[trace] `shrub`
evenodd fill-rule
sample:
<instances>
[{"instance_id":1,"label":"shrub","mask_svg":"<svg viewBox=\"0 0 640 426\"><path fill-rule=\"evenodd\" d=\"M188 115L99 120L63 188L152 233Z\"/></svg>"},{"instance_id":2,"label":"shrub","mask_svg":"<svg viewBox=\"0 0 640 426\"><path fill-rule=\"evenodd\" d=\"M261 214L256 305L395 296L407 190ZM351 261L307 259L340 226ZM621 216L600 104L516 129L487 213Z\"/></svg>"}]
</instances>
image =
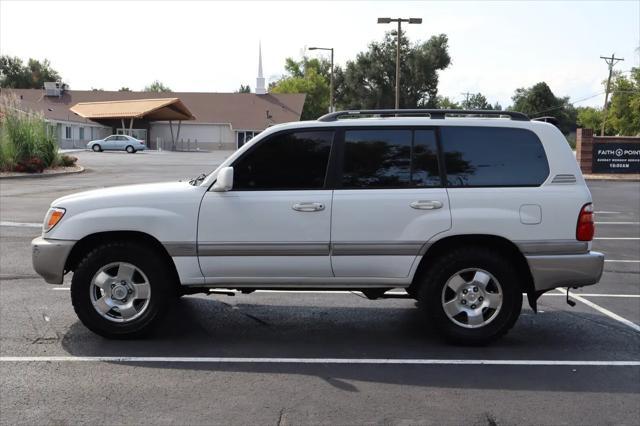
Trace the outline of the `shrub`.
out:
<instances>
[{"instance_id":1,"label":"shrub","mask_svg":"<svg viewBox=\"0 0 640 426\"><path fill-rule=\"evenodd\" d=\"M64 154L60 157L59 164L60 166L65 167L70 167L74 166L77 161L77 157L71 156Z\"/></svg>"},{"instance_id":2,"label":"shrub","mask_svg":"<svg viewBox=\"0 0 640 426\"><path fill-rule=\"evenodd\" d=\"M0 169L33 172L39 172L46 168L54 166L59 162L58 148L53 127L48 124L40 113L22 110L16 96L0 96Z\"/></svg>"}]
</instances>

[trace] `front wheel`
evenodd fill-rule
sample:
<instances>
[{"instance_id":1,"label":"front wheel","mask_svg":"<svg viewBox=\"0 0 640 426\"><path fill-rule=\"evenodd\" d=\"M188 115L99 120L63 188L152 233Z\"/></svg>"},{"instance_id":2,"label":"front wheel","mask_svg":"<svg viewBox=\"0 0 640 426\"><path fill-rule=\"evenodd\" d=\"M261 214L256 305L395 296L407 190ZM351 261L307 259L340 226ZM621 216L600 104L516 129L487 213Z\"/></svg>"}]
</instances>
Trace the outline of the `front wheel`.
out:
<instances>
[{"instance_id":1,"label":"front wheel","mask_svg":"<svg viewBox=\"0 0 640 426\"><path fill-rule=\"evenodd\" d=\"M131 154L136 152L137 151L133 148L134 147L129 145L129 146L126 147L126 152Z\"/></svg>"},{"instance_id":2,"label":"front wheel","mask_svg":"<svg viewBox=\"0 0 640 426\"><path fill-rule=\"evenodd\" d=\"M168 277L172 276L163 262L161 256L148 246L131 242L115 242L102 245L91 251L81 262L74 272L71 287L71 297L74 308L79 318L85 326L97 334L109 338L132 338L141 336L152 330L166 311L175 285Z\"/></svg>"},{"instance_id":3,"label":"front wheel","mask_svg":"<svg viewBox=\"0 0 640 426\"><path fill-rule=\"evenodd\" d=\"M502 336L512 328L520 314L522 303L522 292L519 285L518 275L508 258L497 252L493 252L486 248L477 248L470 247L455 250L436 259L425 275L419 291L420 307L424 309L428 320L433 324L440 335L451 342L462 344L485 344Z\"/></svg>"},{"instance_id":4,"label":"front wheel","mask_svg":"<svg viewBox=\"0 0 640 426\"><path fill-rule=\"evenodd\" d=\"M96 144L92 146L92 150L95 152L101 152L102 150L100 145Z\"/></svg>"}]
</instances>

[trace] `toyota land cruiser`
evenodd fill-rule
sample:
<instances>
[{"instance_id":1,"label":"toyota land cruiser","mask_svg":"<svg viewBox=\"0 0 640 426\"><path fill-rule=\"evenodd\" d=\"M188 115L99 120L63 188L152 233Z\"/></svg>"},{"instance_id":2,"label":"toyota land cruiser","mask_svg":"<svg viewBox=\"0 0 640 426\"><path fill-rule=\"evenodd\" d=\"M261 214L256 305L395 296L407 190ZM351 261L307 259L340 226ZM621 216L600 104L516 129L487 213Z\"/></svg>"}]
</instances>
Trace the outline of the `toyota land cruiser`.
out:
<instances>
[{"instance_id":1,"label":"toyota land cruiser","mask_svg":"<svg viewBox=\"0 0 640 426\"><path fill-rule=\"evenodd\" d=\"M382 298L389 289L404 288L408 296L417 299L425 320L449 341L470 344L486 343L506 333L519 317L524 292L533 310L540 295L559 286L578 287L597 283L602 273L604 256L590 250L594 231L592 199L569 145L554 125L530 119L520 113L496 111L382 110L332 112L318 120L272 126L233 154L213 172L188 182L136 185L95 190L62 197L53 202L45 218L42 236L32 241L34 269L49 283L61 284L65 273L72 272L71 299L78 317L90 329L104 337L119 338L139 336L150 330L160 319L174 296L220 289L280 289L359 290L370 298Z\"/></svg>"}]
</instances>

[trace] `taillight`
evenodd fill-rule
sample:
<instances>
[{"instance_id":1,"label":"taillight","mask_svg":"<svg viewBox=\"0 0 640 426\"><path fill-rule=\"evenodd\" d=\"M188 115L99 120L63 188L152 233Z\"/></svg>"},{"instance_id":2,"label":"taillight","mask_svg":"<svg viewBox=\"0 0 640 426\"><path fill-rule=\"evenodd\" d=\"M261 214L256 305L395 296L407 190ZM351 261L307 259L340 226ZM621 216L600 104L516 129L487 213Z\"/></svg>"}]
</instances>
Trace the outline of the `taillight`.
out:
<instances>
[{"instance_id":1,"label":"taillight","mask_svg":"<svg viewBox=\"0 0 640 426\"><path fill-rule=\"evenodd\" d=\"M595 229L594 225L593 210L593 206L590 202L582 207L578 219L576 231L576 239L580 241L591 241L593 238Z\"/></svg>"}]
</instances>

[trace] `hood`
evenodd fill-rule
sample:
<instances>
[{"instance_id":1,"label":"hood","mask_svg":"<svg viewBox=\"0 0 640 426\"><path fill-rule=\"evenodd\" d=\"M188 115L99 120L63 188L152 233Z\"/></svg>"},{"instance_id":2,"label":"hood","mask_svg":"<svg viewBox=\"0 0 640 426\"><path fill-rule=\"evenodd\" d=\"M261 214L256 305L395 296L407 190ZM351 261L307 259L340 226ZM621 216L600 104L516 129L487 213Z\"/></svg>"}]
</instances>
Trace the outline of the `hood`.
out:
<instances>
[{"instance_id":1,"label":"hood","mask_svg":"<svg viewBox=\"0 0 640 426\"><path fill-rule=\"evenodd\" d=\"M162 183L140 184L103 188L71 194L57 199L51 203L51 207L59 207L67 209L69 213L109 207L126 206L130 207L139 206L147 206L155 204L170 203L176 200L184 200L184 198L196 193L203 193L206 189L199 186L193 186L186 182L168 182Z\"/></svg>"}]
</instances>

